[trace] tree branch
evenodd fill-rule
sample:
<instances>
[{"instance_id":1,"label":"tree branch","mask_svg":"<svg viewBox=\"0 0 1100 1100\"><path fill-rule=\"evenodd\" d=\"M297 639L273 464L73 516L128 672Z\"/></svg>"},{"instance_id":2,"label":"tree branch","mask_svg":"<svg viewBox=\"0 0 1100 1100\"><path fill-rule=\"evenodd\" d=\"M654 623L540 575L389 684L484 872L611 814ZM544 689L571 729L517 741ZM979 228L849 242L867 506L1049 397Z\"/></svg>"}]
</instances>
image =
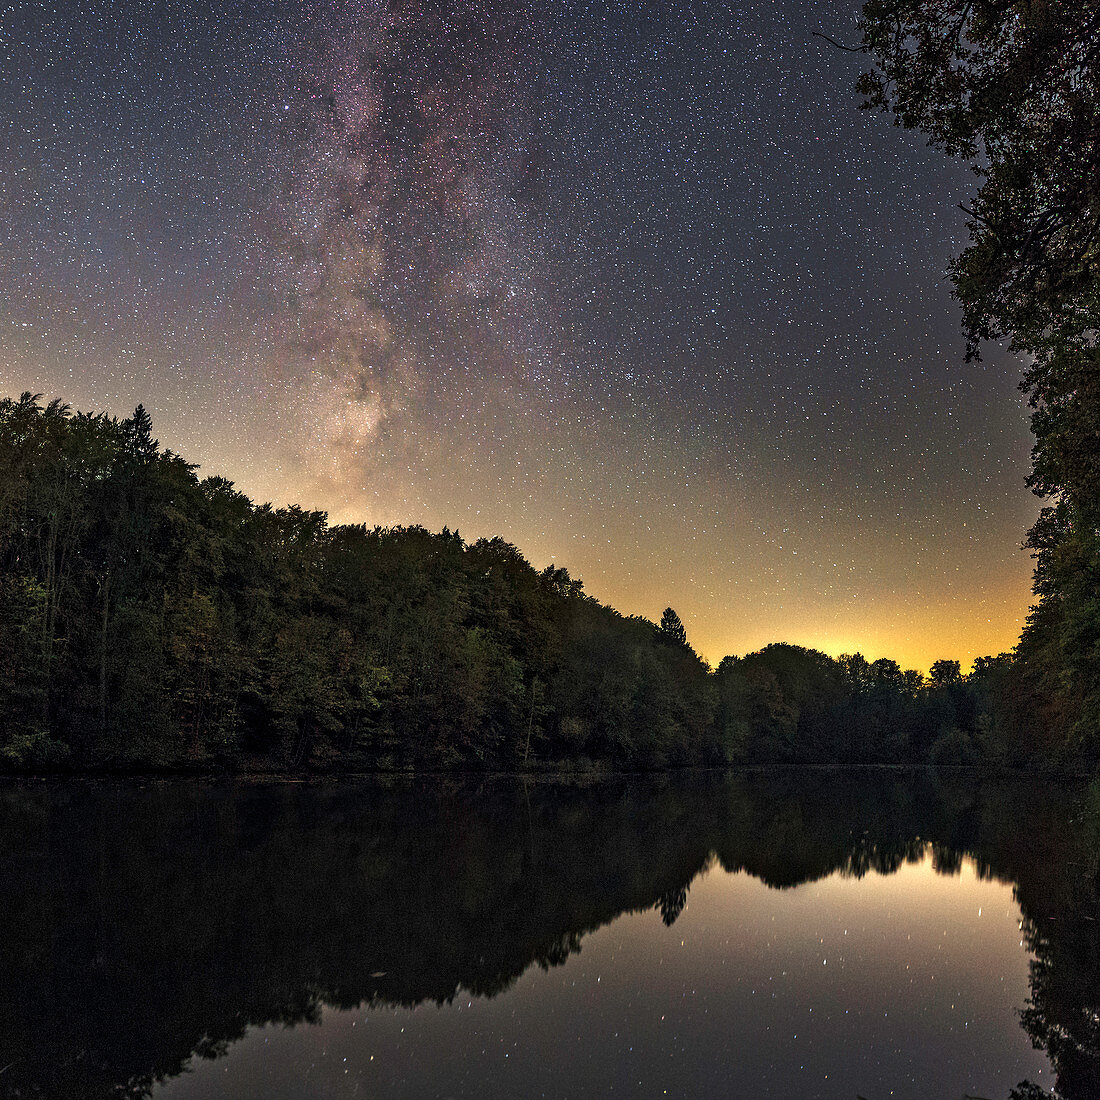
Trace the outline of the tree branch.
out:
<instances>
[{"instance_id":1,"label":"tree branch","mask_svg":"<svg viewBox=\"0 0 1100 1100\"><path fill-rule=\"evenodd\" d=\"M846 52L857 53L864 53L868 52L868 48L865 44L857 47L849 46L839 42L823 32L813 31L812 35L823 39L828 42L836 48Z\"/></svg>"}]
</instances>

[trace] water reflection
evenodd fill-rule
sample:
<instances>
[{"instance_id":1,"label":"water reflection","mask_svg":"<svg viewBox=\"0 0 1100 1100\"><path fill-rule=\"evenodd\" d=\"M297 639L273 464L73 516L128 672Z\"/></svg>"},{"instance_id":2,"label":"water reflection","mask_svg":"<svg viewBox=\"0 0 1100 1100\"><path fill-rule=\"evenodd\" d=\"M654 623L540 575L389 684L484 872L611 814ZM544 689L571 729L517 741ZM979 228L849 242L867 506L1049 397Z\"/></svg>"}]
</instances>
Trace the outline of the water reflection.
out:
<instances>
[{"instance_id":1,"label":"water reflection","mask_svg":"<svg viewBox=\"0 0 1100 1100\"><path fill-rule=\"evenodd\" d=\"M5 934L0 939L0 1095L61 1097L139 1095L180 1073L193 1056L248 1055L264 1025L325 1020L325 1029L290 1032L294 1042L333 1042L371 1009L379 1022L426 1005L466 1006L489 1017L509 999L486 1000L571 959L556 975L620 952L635 919L621 914L646 914L633 951L637 966L657 965L650 928L684 929L694 913L714 912L691 900L725 880L754 884L764 899L778 889L819 882L819 895L802 890L808 912L820 915L833 886L880 871L920 909L922 868L956 874L966 860L976 877L1012 883L1024 919L1021 934L1034 957L1021 1024L1051 1058L1061 1094L1071 1100L1100 1096L1098 880L1100 802L1095 792L977 782L964 774L947 781L789 773L781 776L710 775L583 784L453 780L393 783L250 784L185 782L15 785L0 791L0 893ZM693 1036L694 1063L703 1063L722 1047ZM934 1059L948 1023L929 1031L928 1056ZM451 1085L457 1095L475 1092L470 1081ZM532 1027L553 1015L545 1000Z\"/></svg>"}]
</instances>

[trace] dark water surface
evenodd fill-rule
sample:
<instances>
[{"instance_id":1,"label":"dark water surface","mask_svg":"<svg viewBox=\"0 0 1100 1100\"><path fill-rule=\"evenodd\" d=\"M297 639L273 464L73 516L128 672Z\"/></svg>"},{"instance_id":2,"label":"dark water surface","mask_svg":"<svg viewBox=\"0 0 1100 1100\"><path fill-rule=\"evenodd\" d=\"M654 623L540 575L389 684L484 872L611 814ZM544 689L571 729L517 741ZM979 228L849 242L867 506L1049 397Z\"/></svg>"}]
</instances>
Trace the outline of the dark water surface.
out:
<instances>
[{"instance_id":1,"label":"dark water surface","mask_svg":"<svg viewBox=\"0 0 1100 1100\"><path fill-rule=\"evenodd\" d=\"M0 1096L318 1097L597 1096L928 1098L1039 1096L1016 1086L1025 1079L1072 1100L1100 1098L1100 796L1094 788L989 781L965 773L911 776L790 772L779 775L699 774L586 783L483 778L267 783L193 781L8 783L0 794Z\"/></svg>"}]
</instances>

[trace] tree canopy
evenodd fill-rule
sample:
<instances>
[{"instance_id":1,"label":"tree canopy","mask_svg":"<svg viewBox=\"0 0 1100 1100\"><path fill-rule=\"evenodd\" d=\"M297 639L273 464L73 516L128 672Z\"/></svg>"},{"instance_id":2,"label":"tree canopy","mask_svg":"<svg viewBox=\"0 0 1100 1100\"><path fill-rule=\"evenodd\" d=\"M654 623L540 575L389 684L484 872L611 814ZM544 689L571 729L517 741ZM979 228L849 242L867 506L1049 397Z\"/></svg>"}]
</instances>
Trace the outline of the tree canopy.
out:
<instances>
[{"instance_id":1,"label":"tree canopy","mask_svg":"<svg viewBox=\"0 0 1100 1100\"><path fill-rule=\"evenodd\" d=\"M1021 697L1030 696L1031 717L1095 752L1100 750L1100 406L1100 8L1093 0L866 0L860 21L861 49L875 65L857 83L868 107L889 111L898 125L923 131L934 145L970 163L979 182L968 212L969 246L954 260L951 273L962 310L969 357L978 356L983 341L1005 339L1024 362L1021 386L1031 401L1034 442L1030 487L1048 501L1026 541L1036 559L1035 592L1038 598L1019 646Z\"/></svg>"},{"instance_id":2,"label":"tree canopy","mask_svg":"<svg viewBox=\"0 0 1100 1100\"><path fill-rule=\"evenodd\" d=\"M866 0L860 22L864 49L876 63L857 83L869 106L889 110L899 125L924 131L932 144L970 161L981 182L973 207L968 208L971 243L954 264L954 273L972 354L982 340L1008 337L1022 350L1032 352L1066 340L1083 339L1094 345L1099 308L1097 259L1100 246L1100 8L1086 0Z\"/></svg>"},{"instance_id":3,"label":"tree canopy","mask_svg":"<svg viewBox=\"0 0 1100 1100\"><path fill-rule=\"evenodd\" d=\"M677 612L667 607L659 624L601 605L562 567L535 568L502 537L465 542L456 531L331 525L323 511L255 504L223 477L199 478L195 466L159 446L144 408L127 419L84 413L28 395L0 401L0 766L11 768L280 770L601 766L651 769L695 764L1065 762L1063 741L1037 739L1006 702L1018 691L1015 665L1007 658L986 658L965 678L957 661L938 660L929 680L887 658L835 657L796 645L774 644L742 657L726 657L713 673L694 650Z\"/></svg>"}]
</instances>

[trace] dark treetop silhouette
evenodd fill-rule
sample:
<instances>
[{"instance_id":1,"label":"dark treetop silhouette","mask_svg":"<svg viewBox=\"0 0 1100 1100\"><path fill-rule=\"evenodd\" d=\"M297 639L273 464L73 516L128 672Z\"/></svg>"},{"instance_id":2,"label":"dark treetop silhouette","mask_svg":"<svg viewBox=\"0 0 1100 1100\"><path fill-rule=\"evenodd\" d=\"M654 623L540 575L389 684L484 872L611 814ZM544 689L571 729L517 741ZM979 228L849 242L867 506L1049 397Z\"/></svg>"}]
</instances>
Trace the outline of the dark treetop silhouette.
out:
<instances>
[{"instance_id":1,"label":"dark treetop silhouette","mask_svg":"<svg viewBox=\"0 0 1100 1100\"><path fill-rule=\"evenodd\" d=\"M1074 744L1095 757L1100 736L1100 201L1100 8L1090 0L1055 0L1049 3L1010 3L1005 0L867 0L861 17L862 47L876 65L858 83L868 105L891 111L898 125L922 130L933 144L972 163L980 183L969 214L970 245L953 263L952 274L972 357L984 341L1006 338L1026 365L1021 387L1030 398L1034 439L1031 487L1048 501L1026 542L1037 560L1033 589L1038 597L1018 648L1017 706L1045 728L1048 739Z\"/></svg>"}]
</instances>

